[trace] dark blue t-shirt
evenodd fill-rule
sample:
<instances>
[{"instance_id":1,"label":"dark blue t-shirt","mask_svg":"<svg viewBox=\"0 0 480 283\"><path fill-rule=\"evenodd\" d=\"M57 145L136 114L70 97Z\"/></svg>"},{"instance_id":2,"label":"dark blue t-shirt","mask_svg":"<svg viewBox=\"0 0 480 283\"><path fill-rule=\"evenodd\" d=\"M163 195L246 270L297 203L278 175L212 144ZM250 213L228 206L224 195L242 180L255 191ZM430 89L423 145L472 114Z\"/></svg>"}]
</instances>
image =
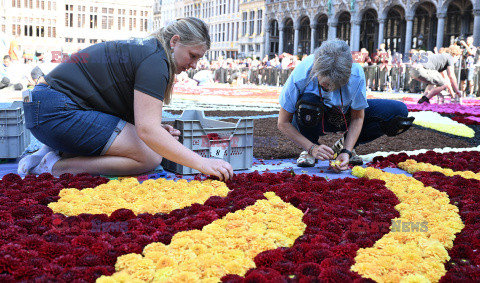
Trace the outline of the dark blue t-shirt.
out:
<instances>
[{"instance_id":1,"label":"dark blue t-shirt","mask_svg":"<svg viewBox=\"0 0 480 283\"><path fill-rule=\"evenodd\" d=\"M134 124L134 97L133 93L134 89L145 93L163 101L169 77L168 61L164 49L155 37L143 39L134 39L99 43L86 48L72 55L70 59L62 62L45 77L45 81L56 90L64 93L84 109L101 111L121 118Z\"/></svg>"}]
</instances>

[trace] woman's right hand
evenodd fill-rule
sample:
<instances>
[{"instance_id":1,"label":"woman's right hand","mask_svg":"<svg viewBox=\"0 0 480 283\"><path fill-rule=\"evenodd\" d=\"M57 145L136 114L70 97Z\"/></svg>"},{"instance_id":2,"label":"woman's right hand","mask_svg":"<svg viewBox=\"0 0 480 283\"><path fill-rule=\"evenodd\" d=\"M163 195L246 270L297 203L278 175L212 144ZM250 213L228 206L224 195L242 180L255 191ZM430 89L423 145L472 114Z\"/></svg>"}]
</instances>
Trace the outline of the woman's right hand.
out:
<instances>
[{"instance_id":1,"label":"woman's right hand","mask_svg":"<svg viewBox=\"0 0 480 283\"><path fill-rule=\"evenodd\" d=\"M312 156L317 159L324 161L325 160L330 160L334 159L334 152L331 147L323 144L321 145L317 145L313 148L312 152Z\"/></svg>"},{"instance_id":2,"label":"woman's right hand","mask_svg":"<svg viewBox=\"0 0 480 283\"><path fill-rule=\"evenodd\" d=\"M233 169L231 165L227 162L221 159L208 158L204 158L202 166L200 170L199 171L207 175L212 175L217 176L220 180L221 181L226 181L232 178L233 176Z\"/></svg>"}]
</instances>

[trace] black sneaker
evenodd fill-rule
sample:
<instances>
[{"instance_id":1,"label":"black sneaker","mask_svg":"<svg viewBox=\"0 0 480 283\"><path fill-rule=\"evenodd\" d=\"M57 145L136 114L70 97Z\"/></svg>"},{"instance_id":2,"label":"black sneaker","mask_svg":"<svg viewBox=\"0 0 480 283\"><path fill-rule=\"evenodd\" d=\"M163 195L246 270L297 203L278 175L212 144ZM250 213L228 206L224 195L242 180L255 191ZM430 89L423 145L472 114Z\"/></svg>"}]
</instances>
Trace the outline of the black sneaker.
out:
<instances>
[{"instance_id":1,"label":"black sneaker","mask_svg":"<svg viewBox=\"0 0 480 283\"><path fill-rule=\"evenodd\" d=\"M416 103L421 104L425 102L429 104L430 104L429 98L425 97L427 96L422 96L418 101L418 102Z\"/></svg>"}]
</instances>

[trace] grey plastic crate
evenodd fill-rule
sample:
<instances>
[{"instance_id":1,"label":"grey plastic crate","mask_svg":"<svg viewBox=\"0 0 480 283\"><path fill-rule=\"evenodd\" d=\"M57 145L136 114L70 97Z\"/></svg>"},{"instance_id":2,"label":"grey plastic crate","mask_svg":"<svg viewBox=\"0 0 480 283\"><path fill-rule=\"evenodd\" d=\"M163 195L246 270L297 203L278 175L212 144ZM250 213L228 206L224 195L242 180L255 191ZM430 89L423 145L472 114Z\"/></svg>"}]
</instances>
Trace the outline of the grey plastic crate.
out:
<instances>
[{"instance_id":1,"label":"grey plastic crate","mask_svg":"<svg viewBox=\"0 0 480 283\"><path fill-rule=\"evenodd\" d=\"M0 158L11 159L21 156L30 143L30 132L26 129L22 101L15 101L8 107L4 108L0 108Z\"/></svg>"},{"instance_id":2,"label":"grey plastic crate","mask_svg":"<svg viewBox=\"0 0 480 283\"><path fill-rule=\"evenodd\" d=\"M203 157L211 158L210 157L222 159L230 163L234 170L247 169L251 167L253 163L253 119L249 118L242 118L236 124L232 123L207 119L204 114L204 110L185 110L179 118L175 120L174 127L182 132L179 140L183 145L192 150ZM165 169L185 175L201 173L191 168L175 163L164 158L162 164Z\"/></svg>"}]
</instances>

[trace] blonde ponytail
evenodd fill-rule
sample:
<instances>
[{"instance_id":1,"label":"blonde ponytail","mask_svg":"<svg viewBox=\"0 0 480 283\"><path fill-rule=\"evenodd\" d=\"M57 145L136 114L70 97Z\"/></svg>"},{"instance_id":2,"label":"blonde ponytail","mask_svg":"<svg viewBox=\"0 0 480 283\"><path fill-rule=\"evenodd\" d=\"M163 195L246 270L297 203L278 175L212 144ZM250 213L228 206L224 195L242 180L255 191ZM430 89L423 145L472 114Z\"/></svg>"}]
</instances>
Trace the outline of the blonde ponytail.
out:
<instances>
[{"instance_id":1,"label":"blonde ponytail","mask_svg":"<svg viewBox=\"0 0 480 283\"><path fill-rule=\"evenodd\" d=\"M187 46L204 45L209 49L211 44L208 27L202 20L192 17L188 17L179 19L165 27L160 28L158 31L152 34L160 43L164 49L169 63L169 78L164 99L164 104L170 104L176 72L176 67L170 46L170 40L175 35L179 35L180 39L180 43Z\"/></svg>"}]
</instances>

